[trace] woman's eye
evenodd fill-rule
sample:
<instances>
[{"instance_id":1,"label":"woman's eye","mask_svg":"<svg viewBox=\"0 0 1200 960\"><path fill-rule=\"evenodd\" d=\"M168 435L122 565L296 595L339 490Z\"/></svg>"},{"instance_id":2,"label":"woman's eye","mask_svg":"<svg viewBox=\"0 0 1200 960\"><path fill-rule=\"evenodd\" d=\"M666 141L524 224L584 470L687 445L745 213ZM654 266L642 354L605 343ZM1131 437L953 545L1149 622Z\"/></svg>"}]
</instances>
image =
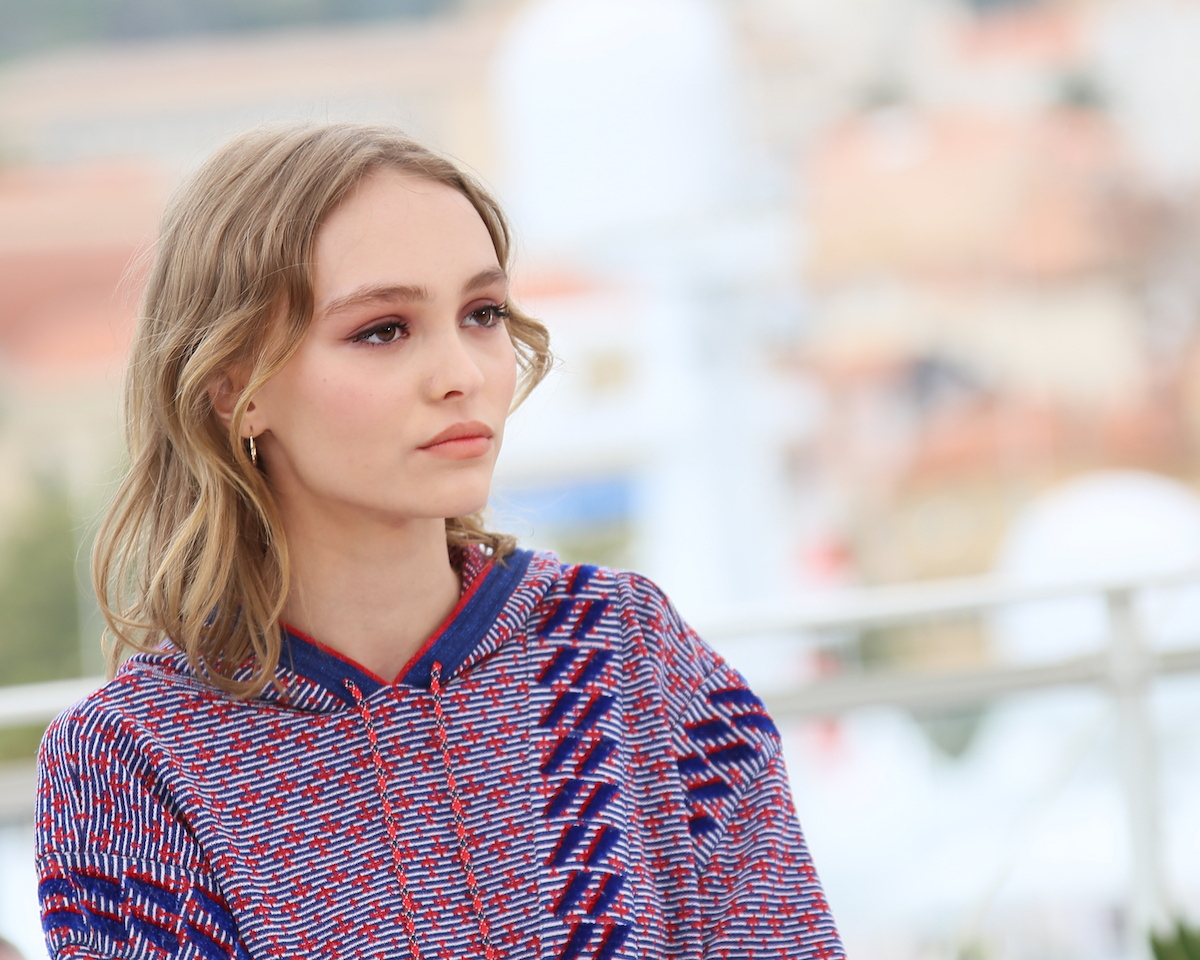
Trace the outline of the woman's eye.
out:
<instances>
[{"instance_id":1,"label":"woman's eye","mask_svg":"<svg viewBox=\"0 0 1200 960\"><path fill-rule=\"evenodd\" d=\"M506 308L496 305L489 305L475 310L468 314L464 321L473 325L483 327L493 327L503 323L510 315Z\"/></svg>"},{"instance_id":2,"label":"woman's eye","mask_svg":"<svg viewBox=\"0 0 1200 960\"><path fill-rule=\"evenodd\" d=\"M390 343L402 338L407 332L407 325L400 323L389 323L366 330L356 336L354 341L376 344L383 344Z\"/></svg>"}]
</instances>

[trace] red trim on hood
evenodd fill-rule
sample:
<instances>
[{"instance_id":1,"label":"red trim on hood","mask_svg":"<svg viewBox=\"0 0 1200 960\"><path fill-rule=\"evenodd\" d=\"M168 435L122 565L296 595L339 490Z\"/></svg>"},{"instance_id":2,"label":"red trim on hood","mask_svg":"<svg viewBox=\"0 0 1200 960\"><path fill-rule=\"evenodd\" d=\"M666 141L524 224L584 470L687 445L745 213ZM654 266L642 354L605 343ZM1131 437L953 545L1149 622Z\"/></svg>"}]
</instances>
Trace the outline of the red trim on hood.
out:
<instances>
[{"instance_id":1,"label":"red trim on hood","mask_svg":"<svg viewBox=\"0 0 1200 960\"><path fill-rule=\"evenodd\" d=\"M458 616L487 577L492 568L493 564L490 560L476 575L463 591L458 602L454 608L439 626L413 655L400 671L392 683L396 683L403 679L407 674L431 648Z\"/></svg>"}]
</instances>

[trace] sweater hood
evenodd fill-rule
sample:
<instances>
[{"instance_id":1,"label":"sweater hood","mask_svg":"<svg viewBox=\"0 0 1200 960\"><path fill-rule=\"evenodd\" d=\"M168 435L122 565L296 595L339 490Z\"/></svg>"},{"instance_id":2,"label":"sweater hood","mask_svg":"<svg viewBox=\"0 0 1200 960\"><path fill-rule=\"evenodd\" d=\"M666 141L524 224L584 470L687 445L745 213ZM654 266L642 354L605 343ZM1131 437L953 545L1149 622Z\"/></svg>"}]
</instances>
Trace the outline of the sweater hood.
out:
<instances>
[{"instance_id":1,"label":"sweater hood","mask_svg":"<svg viewBox=\"0 0 1200 960\"><path fill-rule=\"evenodd\" d=\"M440 663L440 681L444 686L470 670L522 632L524 625L563 568L554 553L517 550L494 562L475 546L464 551L462 570L463 593L453 610L392 681L381 677L310 636L285 623L281 653L275 677L249 705L264 705L310 713L334 713L358 709L352 687L368 700L385 688L402 687L430 690L434 665ZM118 670L118 678L147 670L160 674L160 679L206 688L219 696L215 688L195 675L182 652L167 654L137 654ZM234 677L247 680L253 673L249 664Z\"/></svg>"}]
</instances>

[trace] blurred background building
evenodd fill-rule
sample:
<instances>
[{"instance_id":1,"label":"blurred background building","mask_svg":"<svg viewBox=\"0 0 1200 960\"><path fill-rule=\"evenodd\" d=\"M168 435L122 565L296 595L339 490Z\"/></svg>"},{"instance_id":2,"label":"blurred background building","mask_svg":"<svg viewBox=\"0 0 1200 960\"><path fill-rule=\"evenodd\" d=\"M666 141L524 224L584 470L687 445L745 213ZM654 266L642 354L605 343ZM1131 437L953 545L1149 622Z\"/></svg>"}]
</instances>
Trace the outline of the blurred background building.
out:
<instances>
[{"instance_id":1,"label":"blurred background building","mask_svg":"<svg viewBox=\"0 0 1200 960\"><path fill-rule=\"evenodd\" d=\"M821 601L857 588L987 574L1018 585L1153 574L1200 564L1200 0L45 0L0 2L0 685L99 673L98 620L84 570L92 529L122 462L118 395L146 253L171 187L222 140L261 121L347 119L396 123L477 171L509 207L519 235L515 296L550 325L561 366L513 418L492 501L498 523L568 558L634 567L659 580L689 619L702 624L736 610ZM1114 777L1113 714L1103 695L1080 691L1023 696L987 709L913 712L880 707L787 724L787 751L801 814L851 956L861 959L1127 957L1129 845ZM842 672L1033 663L1093 650L1103 641L1102 611L1082 600L910 627L853 630L836 637L749 637L722 648L763 689ZM1162 763L1165 896L1172 912L1200 918L1200 700L1194 680L1161 681L1151 703ZM30 859L30 760L44 724L0 730L0 823L0 933L41 957ZM1138 606L1150 641L1166 649L1200 638L1200 600L1178 590Z\"/></svg>"}]
</instances>

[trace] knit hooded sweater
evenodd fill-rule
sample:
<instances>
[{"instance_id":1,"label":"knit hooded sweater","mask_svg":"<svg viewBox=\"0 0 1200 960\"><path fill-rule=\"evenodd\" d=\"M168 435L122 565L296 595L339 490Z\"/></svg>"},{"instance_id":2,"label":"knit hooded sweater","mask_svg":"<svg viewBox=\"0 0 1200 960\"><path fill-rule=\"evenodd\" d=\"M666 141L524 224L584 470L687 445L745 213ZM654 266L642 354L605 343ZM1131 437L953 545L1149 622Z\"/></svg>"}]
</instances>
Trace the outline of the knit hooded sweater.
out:
<instances>
[{"instance_id":1,"label":"knit hooded sweater","mask_svg":"<svg viewBox=\"0 0 1200 960\"><path fill-rule=\"evenodd\" d=\"M695 958L843 958L842 948L794 812L776 728L742 678L692 632L653 583L637 575L562 563L551 553L518 551L496 564L475 550L464 560L462 600L395 681L389 682L289 628L275 683L251 700L235 700L196 677L181 654L135 655L104 688L60 716L47 732L40 754L37 849L43 923L51 956L79 958L506 958L691 960Z\"/></svg>"}]
</instances>

